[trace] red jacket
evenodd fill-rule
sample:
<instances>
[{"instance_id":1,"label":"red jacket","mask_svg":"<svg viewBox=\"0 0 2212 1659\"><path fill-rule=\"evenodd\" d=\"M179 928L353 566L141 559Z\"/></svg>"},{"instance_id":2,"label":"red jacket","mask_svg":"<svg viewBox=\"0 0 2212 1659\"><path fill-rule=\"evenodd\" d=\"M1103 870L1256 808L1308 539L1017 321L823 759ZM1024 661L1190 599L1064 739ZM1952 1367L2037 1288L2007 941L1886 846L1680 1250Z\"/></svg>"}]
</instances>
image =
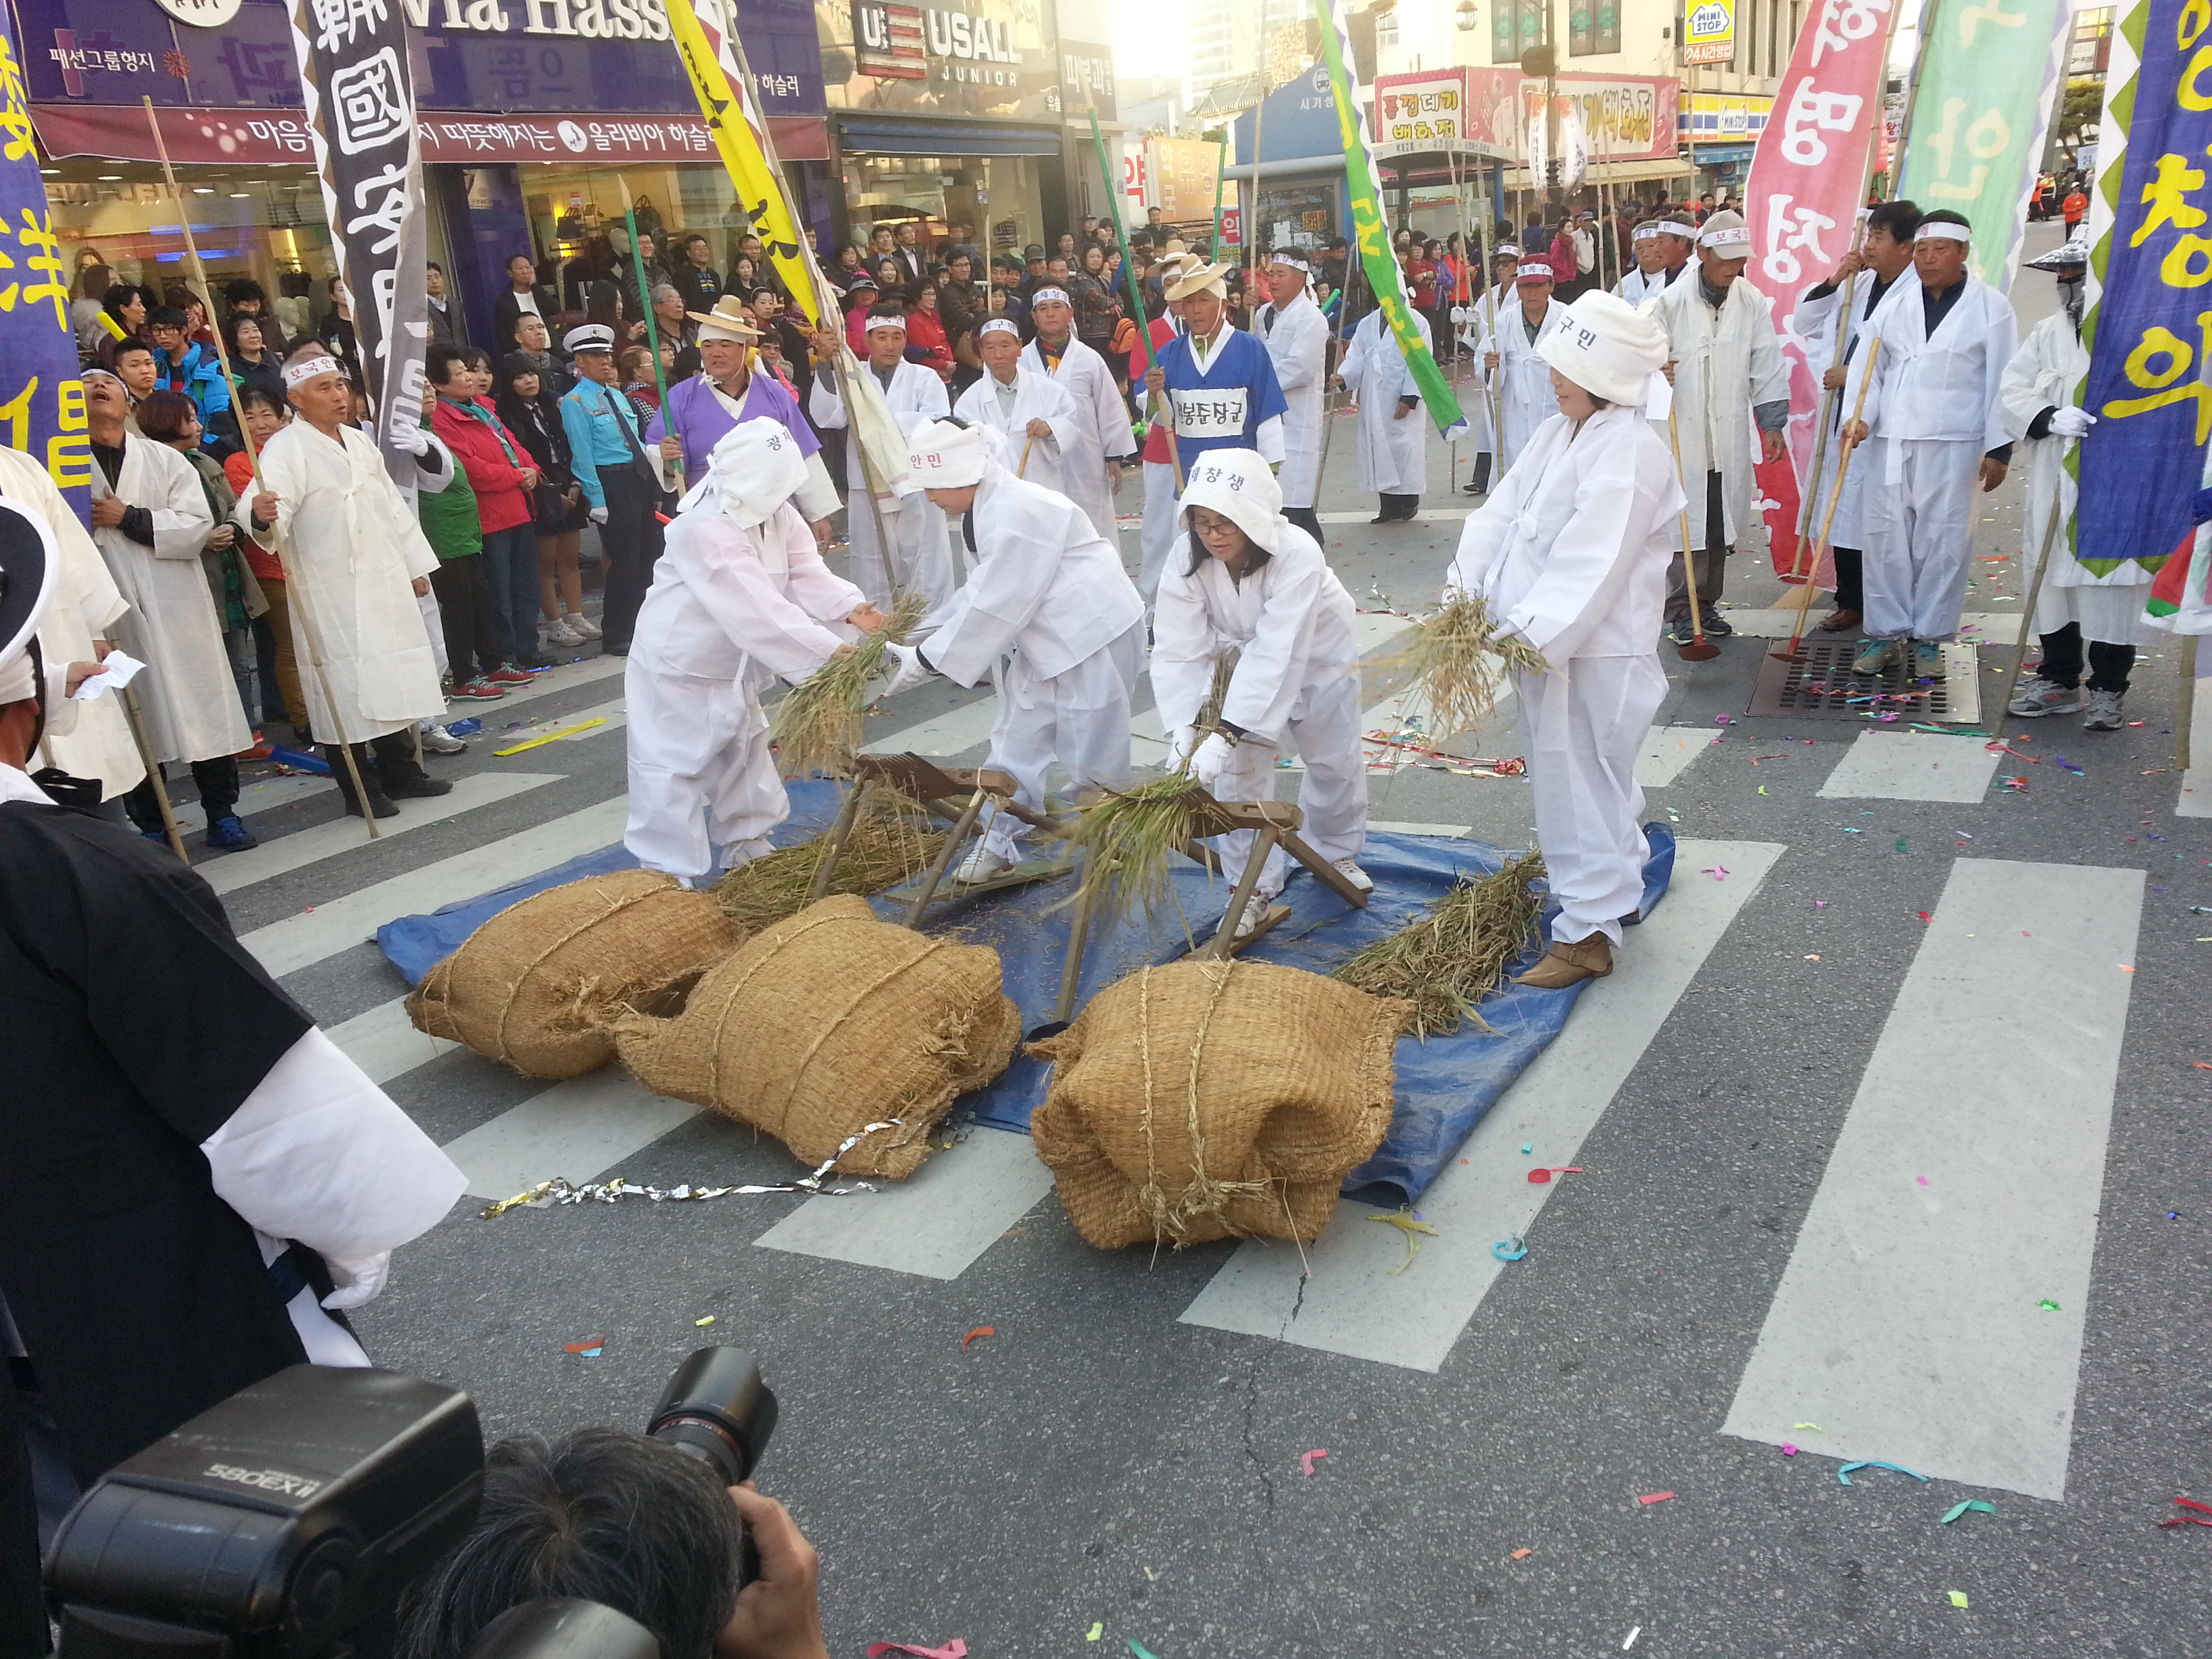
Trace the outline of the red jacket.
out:
<instances>
[{"instance_id":1,"label":"red jacket","mask_svg":"<svg viewBox=\"0 0 2212 1659\"><path fill-rule=\"evenodd\" d=\"M910 311L906 319L908 347L920 349L924 354L927 365L948 380L957 363L951 350L946 330L939 314L916 307ZM910 354L908 361L915 361Z\"/></svg>"},{"instance_id":2,"label":"red jacket","mask_svg":"<svg viewBox=\"0 0 2212 1659\"><path fill-rule=\"evenodd\" d=\"M529 465L529 453L480 400L471 400L471 413L465 413L449 399L440 397L434 413L432 431L453 452L475 490L483 531L489 534L533 521L532 502L525 484L524 466Z\"/></svg>"}]
</instances>

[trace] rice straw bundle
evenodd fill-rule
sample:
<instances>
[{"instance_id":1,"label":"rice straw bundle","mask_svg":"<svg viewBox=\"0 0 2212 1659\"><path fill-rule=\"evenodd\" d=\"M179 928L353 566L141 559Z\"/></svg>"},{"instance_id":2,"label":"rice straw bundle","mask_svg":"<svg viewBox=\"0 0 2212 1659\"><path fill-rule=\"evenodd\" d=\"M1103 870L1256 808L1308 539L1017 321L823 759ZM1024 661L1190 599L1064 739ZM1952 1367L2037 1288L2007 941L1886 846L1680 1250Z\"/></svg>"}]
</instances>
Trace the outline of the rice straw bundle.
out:
<instances>
[{"instance_id":1,"label":"rice straw bundle","mask_svg":"<svg viewBox=\"0 0 2212 1659\"><path fill-rule=\"evenodd\" d=\"M1505 672L1544 672L1549 667L1540 651L1519 635L1501 635L1482 599L1462 592L1448 600L1439 612L1417 626L1407 646L1389 659L1390 665L1413 670L1407 693L1418 693L1428 704L1431 716L1428 732L1437 741L1475 727L1493 711L1498 687Z\"/></svg>"},{"instance_id":2,"label":"rice straw bundle","mask_svg":"<svg viewBox=\"0 0 2212 1659\"><path fill-rule=\"evenodd\" d=\"M1148 915L1172 895L1169 860L1190 837L1200 797L1189 776L1179 771L1122 792L1109 792L1081 811L1070 840L1085 856L1078 897L1090 900L1095 921L1102 922L1129 914L1139 902Z\"/></svg>"},{"instance_id":3,"label":"rice straw bundle","mask_svg":"<svg viewBox=\"0 0 2212 1659\"><path fill-rule=\"evenodd\" d=\"M785 777L798 777L818 769L836 775L844 774L861 742L864 714L870 684L884 672L889 645L905 642L927 607L923 595L910 592L900 594L883 629L863 638L851 652L834 657L793 690L775 708L771 729L772 740L777 744L779 769Z\"/></svg>"},{"instance_id":4,"label":"rice straw bundle","mask_svg":"<svg viewBox=\"0 0 2212 1659\"><path fill-rule=\"evenodd\" d=\"M1376 996L1401 998L1412 1001L1415 1010L1408 1028L1418 1036L1454 1034L1467 1019L1486 1032L1491 1029L1477 1012L1478 1006L1496 987L1535 927L1544 900L1529 884L1544 873L1540 854L1531 852L1510 861L1493 875L1477 880L1464 878L1408 927L1368 946L1334 969L1332 977Z\"/></svg>"},{"instance_id":5,"label":"rice straw bundle","mask_svg":"<svg viewBox=\"0 0 2212 1659\"><path fill-rule=\"evenodd\" d=\"M826 895L869 896L896 886L925 872L942 849L945 833L927 828L929 821L920 806L876 784L869 794L845 842ZM723 913L755 932L806 908L813 880L828 848L832 830L827 830L811 840L779 849L727 873L714 887Z\"/></svg>"}]
</instances>

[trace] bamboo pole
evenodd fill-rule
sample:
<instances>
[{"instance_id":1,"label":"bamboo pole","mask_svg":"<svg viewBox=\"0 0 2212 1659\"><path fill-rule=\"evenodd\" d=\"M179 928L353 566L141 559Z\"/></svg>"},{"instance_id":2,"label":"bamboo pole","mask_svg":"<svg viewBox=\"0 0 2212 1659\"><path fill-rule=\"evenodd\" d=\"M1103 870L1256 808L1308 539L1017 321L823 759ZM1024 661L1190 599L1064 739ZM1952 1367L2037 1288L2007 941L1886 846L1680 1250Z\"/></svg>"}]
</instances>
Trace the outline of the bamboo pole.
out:
<instances>
[{"instance_id":1,"label":"bamboo pole","mask_svg":"<svg viewBox=\"0 0 2212 1659\"><path fill-rule=\"evenodd\" d=\"M630 258L636 272L641 306L644 312L656 390L668 434L681 440L669 398L666 378L659 357L659 337L653 296L649 291L645 270L638 249L639 237L632 198L628 190L625 175L618 172L616 181L624 204L623 213L629 241ZM679 462L679 488L686 475Z\"/></svg>"},{"instance_id":2,"label":"bamboo pole","mask_svg":"<svg viewBox=\"0 0 2212 1659\"><path fill-rule=\"evenodd\" d=\"M287 613L299 623L328 712L338 725L337 744L370 840L381 838L351 745L344 736L343 723L329 679L319 635L309 605L288 600L303 596L288 594ZM170 195L178 210L183 238L199 293L212 305L211 290L190 223L190 209L182 198L150 97L142 98ZM249 461L257 495L267 492L261 473L258 448L246 424L239 383L233 370L221 327L212 327L219 363L238 421L241 441ZM156 788L161 787L156 770Z\"/></svg>"},{"instance_id":3,"label":"bamboo pole","mask_svg":"<svg viewBox=\"0 0 2212 1659\"><path fill-rule=\"evenodd\" d=\"M142 709L133 689L125 684L119 691L124 713L156 802L166 839L179 860L189 866L191 862L167 789L161 763L155 758L145 729Z\"/></svg>"},{"instance_id":4,"label":"bamboo pole","mask_svg":"<svg viewBox=\"0 0 2212 1659\"><path fill-rule=\"evenodd\" d=\"M2014 657L1995 720L1990 721L1990 735L1986 746L1993 750L2000 748L2033 629L2034 614L2057 533L2065 516L2063 507L2063 465L2055 476L2049 517L2040 546L2037 566L2026 599ZM2194 636L2190 637L2184 656L2185 680L2174 730L2177 737L2175 769L2186 770L2190 744L2190 717L2193 702Z\"/></svg>"}]
</instances>

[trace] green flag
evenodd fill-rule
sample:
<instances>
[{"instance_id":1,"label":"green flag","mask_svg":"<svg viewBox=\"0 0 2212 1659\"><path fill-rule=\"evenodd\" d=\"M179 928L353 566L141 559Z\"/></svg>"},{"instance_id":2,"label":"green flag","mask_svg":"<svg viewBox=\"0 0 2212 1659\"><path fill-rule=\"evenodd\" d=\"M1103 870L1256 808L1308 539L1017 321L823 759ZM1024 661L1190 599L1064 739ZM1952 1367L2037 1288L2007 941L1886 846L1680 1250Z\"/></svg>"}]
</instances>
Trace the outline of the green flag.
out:
<instances>
[{"instance_id":1,"label":"green flag","mask_svg":"<svg viewBox=\"0 0 2212 1659\"><path fill-rule=\"evenodd\" d=\"M1466 433L1468 424L1416 325L1406 297L1376 191L1375 162L1354 75L1350 39L1328 0L1315 0L1322 48L1330 79L1346 155L1346 177L1356 240L1362 264L1384 318L1406 358L1425 405L1443 437L1454 440Z\"/></svg>"}]
</instances>

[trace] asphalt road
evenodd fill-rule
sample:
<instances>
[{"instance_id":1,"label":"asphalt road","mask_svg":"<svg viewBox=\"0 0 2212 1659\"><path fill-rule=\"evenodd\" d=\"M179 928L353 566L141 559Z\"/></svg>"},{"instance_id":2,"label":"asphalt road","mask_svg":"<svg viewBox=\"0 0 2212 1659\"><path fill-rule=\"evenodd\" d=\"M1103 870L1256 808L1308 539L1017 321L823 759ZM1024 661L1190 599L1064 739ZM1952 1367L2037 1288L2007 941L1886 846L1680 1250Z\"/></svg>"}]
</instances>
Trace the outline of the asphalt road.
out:
<instances>
[{"instance_id":1,"label":"asphalt road","mask_svg":"<svg viewBox=\"0 0 2212 1659\"><path fill-rule=\"evenodd\" d=\"M869 1245L755 1247L810 1203L787 1196L453 1216L406 1250L361 1327L380 1362L467 1388L495 1433L641 1421L673 1364L702 1340L752 1346L784 1403L762 1477L821 1547L832 1650L961 1638L976 1657L1148 1652L1163 1659L1290 1655L2191 1656L2207 1652L2205 1533L2155 1528L2178 1492L2209 1500L2204 1059L2197 905L2212 905L2212 836L2175 811L2176 648L2148 653L2118 733L2049 720L2026 732L2025 793L1974 781L1978 742L1929 736L1960 787L1853 752L1898 739L1861 721L1747 716L1765 640L1739 636L1702 665L1674 659L1647 812L1686 838L1673 894L1423 1205L1440 1231L1401 1276L1401 1237L1347 1205L1299 1285L1297 1263L1258 1245L1102 1254L1083 1244L1012 1138L986 1129L935 1159ZM468 1054L411 1047L389 1012L403 986L365 936L377 922L522 876L617 838L624 741L613 724L502 760L485 743L437 769L477 792L375 846L351 841L330 793L276 782L251 803L264 849L216 862L236 926L434 1136L497 1167L658 1182L787 1179L791 1158L738 1126L626 1097L560 1096ZM1432 445L1429 522L1370 527L1345 423L1332 442L1329 555L1364 608L1414 610L1435 597L1463 507ZM1375 779L1374 817L1527 844L1526 783L1413 768ZM620 681L586 659L486 720L552 724L619 712ZM2011 617L2024 585L2017 562L1981 563L1968 611ZM1988 501L1979 555L2019 553L2019 473ZM975 701L940 685L908 693L881 718L902 732ZM1781 592L1743 556L1727 598L1752 612ZM2016 285L2026 323L2049 309L2050 278L2030 271ZM1586 1171L1534 1189L1518 1174L1536 1158ZM1518 754L1506 723L1458 752ZM1902 1462L1930 1480L1877 1468L1837 1479L1845 1458ZM861 1195L822 1224L867 1232ZM1528 1255L1503 1265L1489 1245L1522 1231ZM1433 1370L1376 1356L1428 1342ZM1985 693L2010 653L1980 652Z\"/></svg>"}]
</instances>

